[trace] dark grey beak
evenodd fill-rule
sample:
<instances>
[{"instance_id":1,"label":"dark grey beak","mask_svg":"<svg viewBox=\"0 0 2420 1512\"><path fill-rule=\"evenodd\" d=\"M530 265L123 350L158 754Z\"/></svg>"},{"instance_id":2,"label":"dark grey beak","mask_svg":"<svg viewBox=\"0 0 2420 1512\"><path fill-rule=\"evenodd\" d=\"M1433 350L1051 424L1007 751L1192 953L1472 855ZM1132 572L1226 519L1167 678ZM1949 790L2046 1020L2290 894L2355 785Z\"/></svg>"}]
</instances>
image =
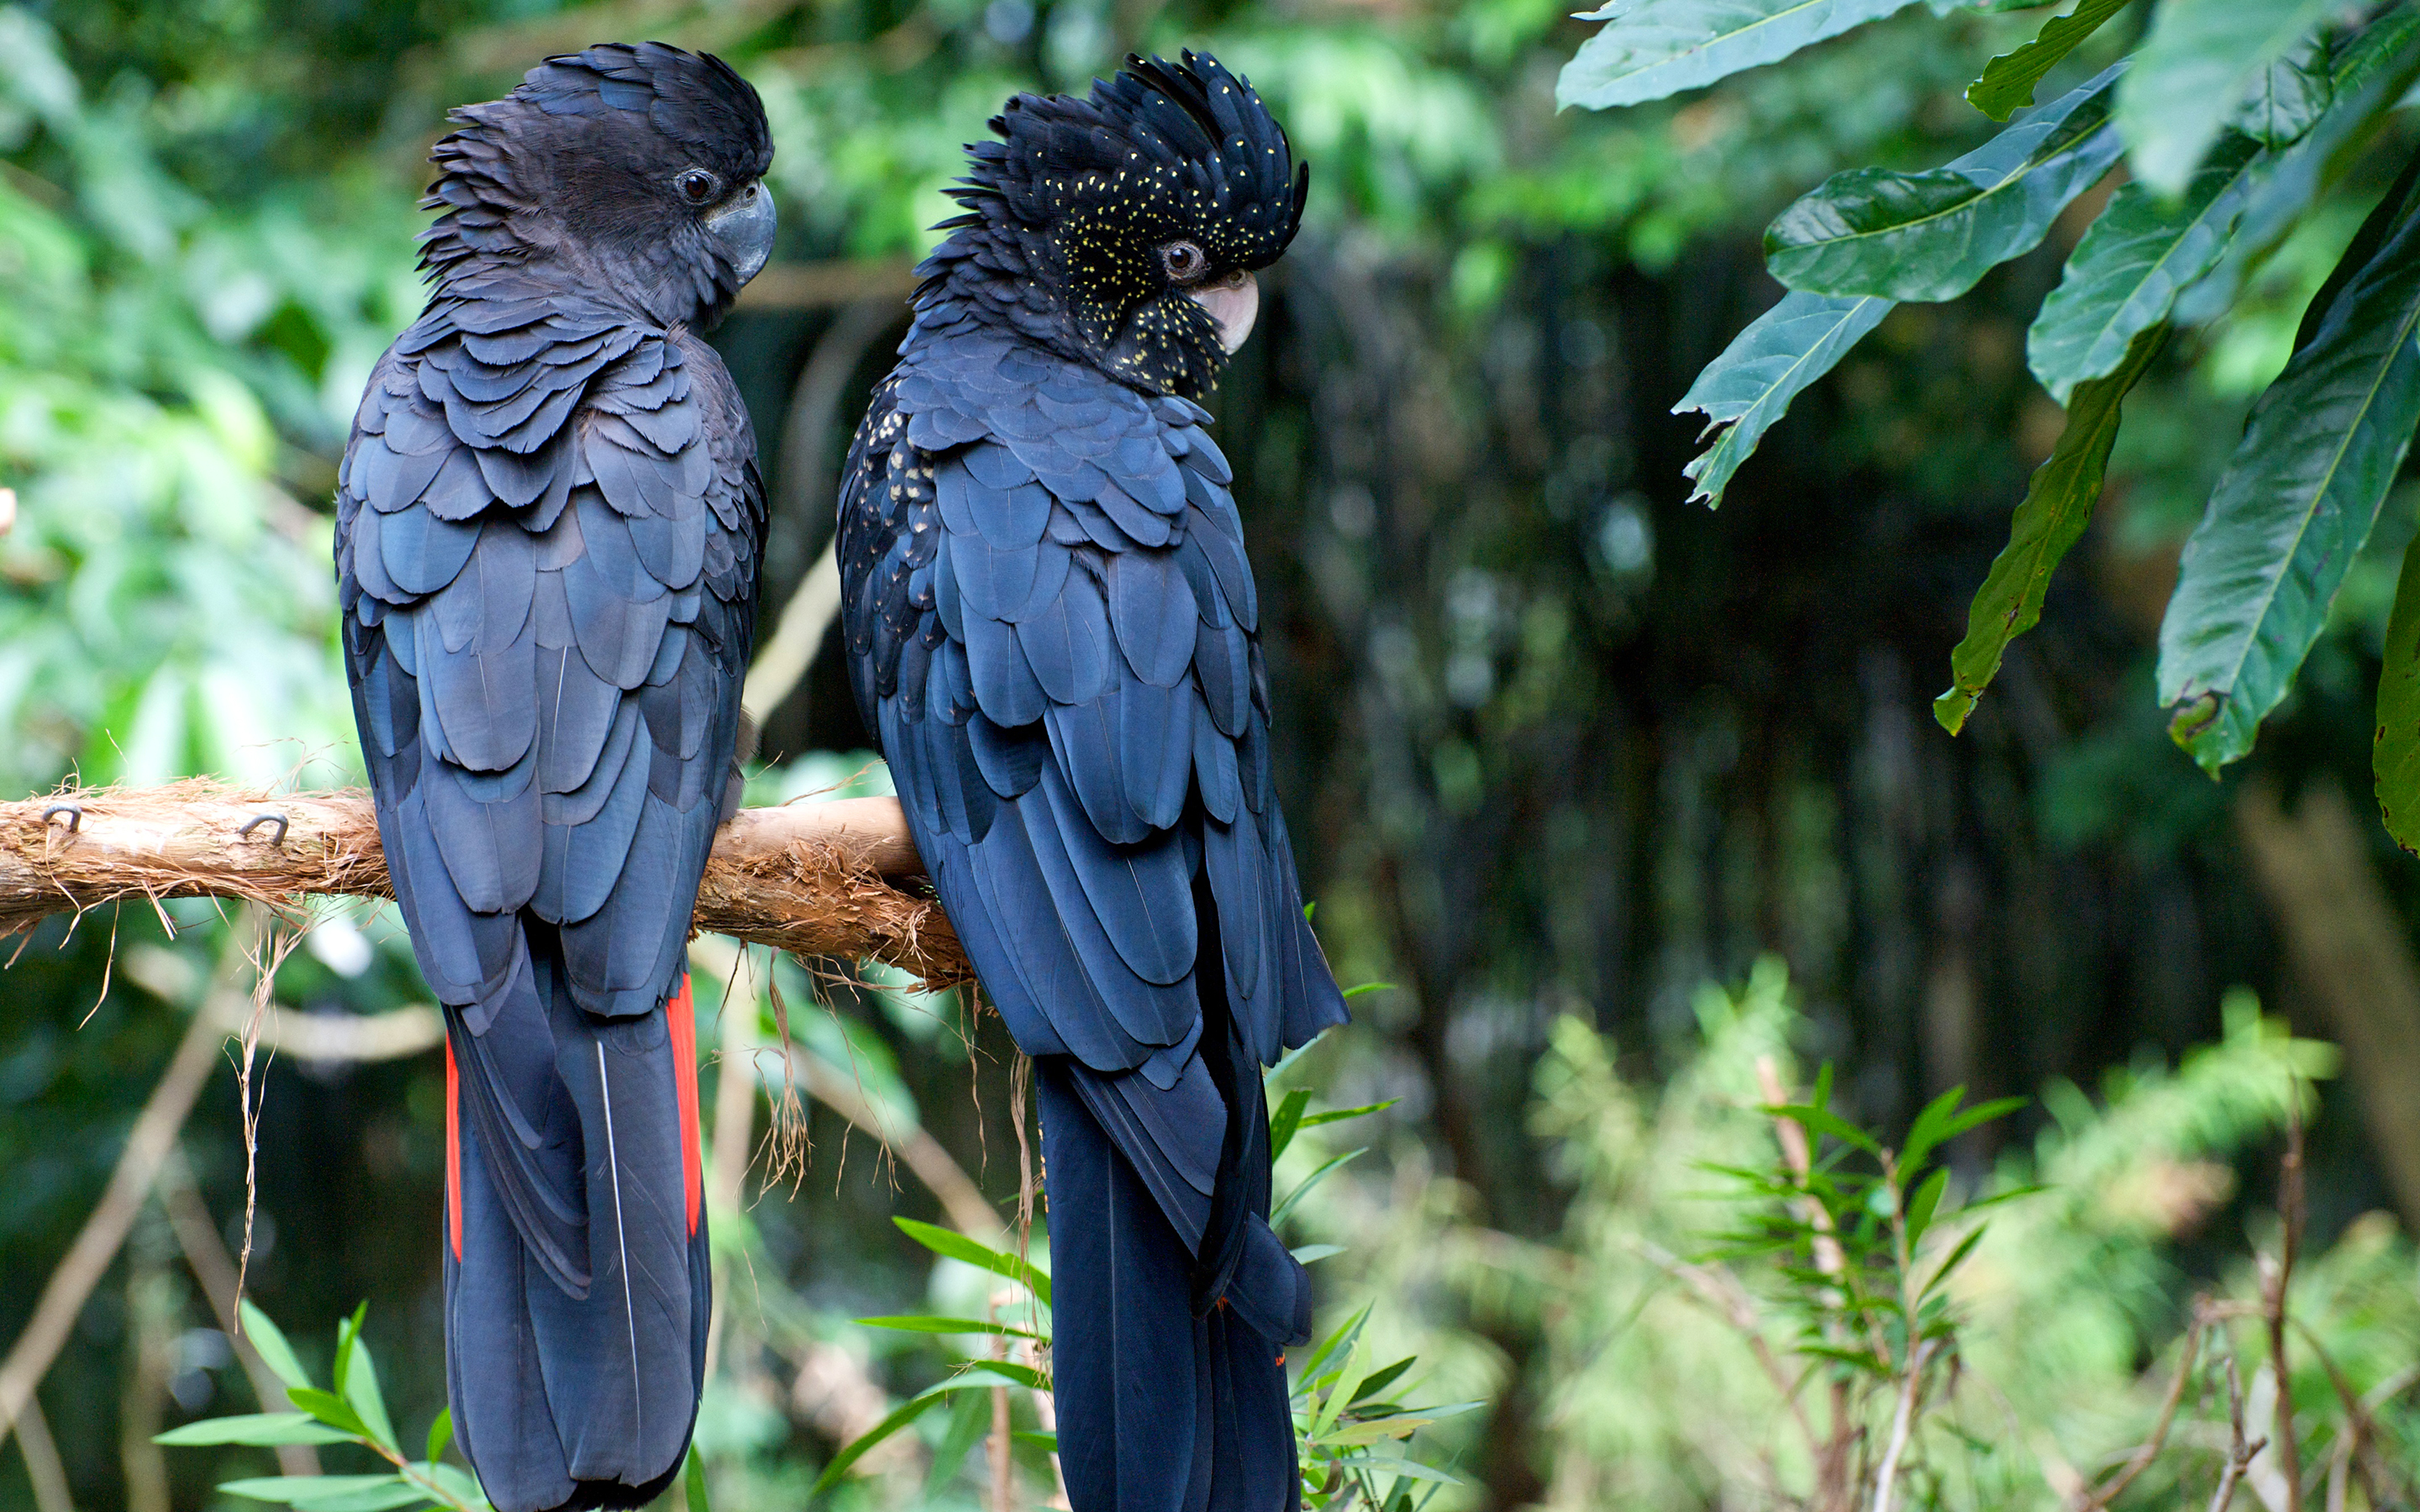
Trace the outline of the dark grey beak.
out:
<instances>
[{"instance_id":1,"label":"dark grey beak","mask_svg":"<svg viewBox=\"0 0 2420 1512\"><path fill-rule=\"evenodd\" d=\"M738 283L744 285L761 270L772 250L777 225L776 208L769 193L761 182L753 182L705 219L705 225L721 245L734 269Z\"/></svg>"}]
</instances>

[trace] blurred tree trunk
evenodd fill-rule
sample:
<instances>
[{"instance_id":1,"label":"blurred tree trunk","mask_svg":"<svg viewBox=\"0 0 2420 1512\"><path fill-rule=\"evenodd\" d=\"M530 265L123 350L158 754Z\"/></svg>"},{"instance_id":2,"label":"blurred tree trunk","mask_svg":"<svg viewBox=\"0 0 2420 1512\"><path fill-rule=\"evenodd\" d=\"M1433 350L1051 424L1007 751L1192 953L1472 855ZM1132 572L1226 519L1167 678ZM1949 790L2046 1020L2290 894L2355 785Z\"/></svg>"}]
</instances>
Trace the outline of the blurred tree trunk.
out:
<instances>
[{"instance_id":1,"label":"blurred tree trunk","mask_svg":"<svg viewBox=\"0 0 2420 1512\"><path fill-rule=\"evenodd\" d=\"M2260 780L2243 783L2234 806L2235 823L2273 907L2294 969L2317 999L2346 1053L2347 1067L2389 1190L2408 1230L2420 1234L2420 968L2369 856L2365 831L2335 779L2322 778L2306 788L2289 815L2273 786Z\"/></svg>"}]
</instances>

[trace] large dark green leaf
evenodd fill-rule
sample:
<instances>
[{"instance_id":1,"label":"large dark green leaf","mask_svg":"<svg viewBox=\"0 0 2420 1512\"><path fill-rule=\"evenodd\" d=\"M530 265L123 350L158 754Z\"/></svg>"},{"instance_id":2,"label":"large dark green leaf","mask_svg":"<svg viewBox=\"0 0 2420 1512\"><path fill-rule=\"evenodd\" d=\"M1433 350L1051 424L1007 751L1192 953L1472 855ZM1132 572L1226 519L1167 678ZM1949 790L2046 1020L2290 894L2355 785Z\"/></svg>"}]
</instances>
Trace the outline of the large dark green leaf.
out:
<instances>
[{"instance_id":1,"label":"large dark green leaf","mask_svg":"<svg viewBox=\"0 0 2420 1512\"><path fill-rule=\"evenodd\" d=\"M2289 54L2336 6L2336 0L2164 0L2154 16L2150 33L2137 54L2137 67L2120 89L2117 116L2134 177L2163 194L2179 195L2228 118L2266 67Z\"/></svg>"},{"instance_id":2,"label":"large dark green leaf","mask_svg":"<svg viewBox=\"0 0 2420 1512\"><path fill-rule=\"evenodd\" d=\"M2387 632L2377 698L2373 759L2377 795L2385 827L2399 845L2420 855L2420 538L2406 549Z\"/></svg>"},{"instance_id":3,"label":"large dark green leaf","mask_svg":"<svg viewBox=\"0 0 2420 1512\"><path fill-rule=\"evenodd\" d=\"M2131 0L2083 0L2072 12L2049 19L2037 38L2006 54L1994 56L1965 94L1968 101L1993 120L2005 121L2017 110L2032 104L2033 92L2049 71Z\"/></svg>"},{"instance_id":4,"label":"large dark green leaf","mask_svg":"<svg viewBox=\"0 0 2420 1512\"><path fill-rule=\"evenodd\" d=\"M1792 291L1745 329L1699 375L1672 412L1699 411L1708 417L1707 433L1720 432L1711 446L1683 469L1696 486L1691 498L1718 508L1730 480L1800 392L1826 373L1891 310L1894 301L1875 298L1838 299Z\"/></svg>"},{"instance_id":5,"label":"large dark green leaf","mask_svg":"<svg viewBox=\"0 0 2420 1512\"><path fill-rule=\"evenodd\" d=\"M2199 279L2225 253L2262 152L2250 137L2230 134L2192 179L2182 201L2171 201L2134 182L2122 187L2084 235L2068 260L2061 283L2045 300L2027 335L2027 356L2033 375L2064 406L2076 384L2116 371L2137 334L2165 320L2180 293Z\"/></svg>"},{"instance_id":6,"label":"large dark green leaf","mask_svg":"<svg viewBox=\"0 0 2420 1512\"><path fill-rule=\"evenodd\" d=\"M1557 106L1600 109L1642 102L1708 85L1739 70L1776 62L1808 45L1906 8L1915 0L1618 0L1579 19L1607 21L1561 69L1557 87Z\"/></svg>"},{"instance_id":7,"label":"large dark green leaf","mask_svg":"<svg viewBox=\"0 0 2420 1512\"><path fill-rule=\"evenodd\" d=\"M2179 581L2162 626L2158 682L2161 703L2172 709L2171 735L2211 771L2249 752L2260 719L2281 701L2323 623L2338 585L2366 540L2420 417L2420 186L2408 176L2357 237L2349 257L2364 257L2356 272L2337 284L2302 347L2254 408L2246 430L2180 560Z\"/></svg>"},{"instance_id":8,"label":"large dark green leaf","mask_svg":"<svg viewBox=\"0 0 2420 1512\"><path fill-rule=\"evenodd\" d=\"M2261 70L2230 122L2237 130L2273 149L2292 145L2315 124L2334 96L2324 34L2312 33Z\"/></svg>"},{"instance_id":9,"label":"large dark green leaf","mask_svg":"<svg viewBox=\"0 0 2420 1512\"><path fill-rule=\"evenodd\" d=\"M2069 421L2050 457L2038 468L2013 517L2010 542L1995 559L1972 605L1966 635L1952 654L1953 687L1934 701L1935 719L1952 734L1958 733L2000 667L2009 642L2038 623L2051 574L2087 525L2102 486L2106 463L2119 425L2122 399L2147 368L2165 332L2161 326L2136 335L2114 374L2077 385L2069 407Z\"/></svg>"},{"instance_id":10,"label":"large dark green leaf","mask_svg":"<svg viewBox=\"0 0 2420 1512\"><path fill-rule=\"evenodd\" d=\"M2325 188L2336 181L2381 119L2420 75L2420 7L2404 6L2381 18L2339 53L2331 81L2332 101L2307 131L2285 150L2273 152L2253 169L2234 239L2216 266L2177 301L2175 315L2180 323L2205 324L2230 308L2245 279L2287 235Z\"/></svg>"},{"instance_id":11,"label":"large dark green leaf","mask_svg":"<svg viewBox=\"0 0 2420 1512\"><path fill-rule=\"evenodd\" d=\"M1766 263L1776 278L1795 290L1843 297L1874 296L1899 301L1944 301L1962 295L1992 268L2038 245L2061 208L2102 176L2119 153L2119 141L2106 119L2113 85L2125 66L2119 63L2047 105L2029 112L1986 145L1940 168L1912 174L1868 167L1838 174L1785 209L1765 233Z\"/></svg>"}]
</instances>

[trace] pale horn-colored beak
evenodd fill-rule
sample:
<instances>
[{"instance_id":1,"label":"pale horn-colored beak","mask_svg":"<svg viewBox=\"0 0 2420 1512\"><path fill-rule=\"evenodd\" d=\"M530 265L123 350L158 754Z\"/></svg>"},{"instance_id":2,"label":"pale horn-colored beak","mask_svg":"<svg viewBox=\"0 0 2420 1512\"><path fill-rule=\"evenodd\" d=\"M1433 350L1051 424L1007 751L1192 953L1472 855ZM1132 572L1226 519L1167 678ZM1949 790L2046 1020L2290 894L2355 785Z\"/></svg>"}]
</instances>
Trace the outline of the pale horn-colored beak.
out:
<instances>
[{"instance_id":1,"label":"pale horn-colored beak","mask_svg":"<svg viewBox=\"0 0 2420 1512\"><path fill-rule=\"evenodd\" d=\"M1238 270L1216 282L1187 290L1187 294L1218 322L1222 347L1231 355L1244 344L1255 322L1259 301L1257 280L1249 271Z\"/></svg>"}]
</instances>

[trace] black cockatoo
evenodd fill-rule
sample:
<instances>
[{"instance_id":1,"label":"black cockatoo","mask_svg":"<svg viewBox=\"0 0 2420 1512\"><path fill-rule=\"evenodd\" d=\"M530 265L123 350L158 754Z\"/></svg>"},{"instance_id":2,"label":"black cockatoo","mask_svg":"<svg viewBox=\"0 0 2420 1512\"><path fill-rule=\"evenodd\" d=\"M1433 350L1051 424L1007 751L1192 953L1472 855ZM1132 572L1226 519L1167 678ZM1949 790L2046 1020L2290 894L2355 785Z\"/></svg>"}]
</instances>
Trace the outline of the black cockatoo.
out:
<instances>
[{"instance_id":1,"label":"black cockatoo","mask_svg":"<svg viewBox=\"0 0 2420 1512\"><path fill-rule=\"evenodd\" d=\"M700 337L767 259L773 235L768 123L756 93L721 60L650 42L549 58L504 100L460 109L436 150L422 264L434 287L426 310L374 369L340 473L336 542L345 656L385 855L415 954L446 1016L446 1200L442 1237L449 1396L458 1440L503 1512L644 1504L680 1468L702 1385L710 1291L684 945L712 834L737 796L734 757L766 511L750 422L722 362Z\"/></svg>"},{"instance_id":2,"label":"black cockatoo","mask_svg":"<svg viewBox=\"0 0 2420 1512\"><path fill-rule=\"evenodd\" d=\"M1062 1464L1076 1512L1275 1512L1300 1500L1282 1350L1310 1331L1309 1278L1269 1227L1270 1158L1261 1068L1345 1017L1343 1001L1307 923L1286 828L1271 788L1268 697L1258 637L1258 607L1226 461L1206 433L1205 397L1258 306L1254 277L1295 236L1308 186L1283 133L1250 86L1207 55L1137 59L1089 97L1013 98L954 194L967 208L923 268L912 326L855 440L839 500L844 621L859 706L889 760L920 855L986 990L1020 1047L1036 1058L1055 1298L1053 1359Z\"/></svg>"}]
</instances>

